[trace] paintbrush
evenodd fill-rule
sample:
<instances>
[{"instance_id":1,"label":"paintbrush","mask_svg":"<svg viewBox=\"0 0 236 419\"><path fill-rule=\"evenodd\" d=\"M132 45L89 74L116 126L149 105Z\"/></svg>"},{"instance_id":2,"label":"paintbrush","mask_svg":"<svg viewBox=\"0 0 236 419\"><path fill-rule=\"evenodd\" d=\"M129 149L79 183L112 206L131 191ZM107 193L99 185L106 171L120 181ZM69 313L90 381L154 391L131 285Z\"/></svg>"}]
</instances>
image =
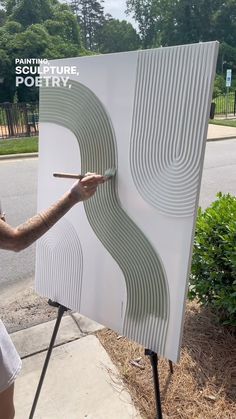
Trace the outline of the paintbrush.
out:
<instances>
[{"instance_id":1,"label":"paintbrush","mask_svg":"<svg viewBox=\"0 0 236 419\"><path fill-rule=\"evenodd\" d=\"M84 175L79 174L63 173L53 173L53 176L59 178L63 178L76 179L81 180L86 176ZM107 180L108 180L115 176L116 172L116 169L112 168L110 168L105 171L104 176L106 179Z\"/></svg>"}]
</instances>

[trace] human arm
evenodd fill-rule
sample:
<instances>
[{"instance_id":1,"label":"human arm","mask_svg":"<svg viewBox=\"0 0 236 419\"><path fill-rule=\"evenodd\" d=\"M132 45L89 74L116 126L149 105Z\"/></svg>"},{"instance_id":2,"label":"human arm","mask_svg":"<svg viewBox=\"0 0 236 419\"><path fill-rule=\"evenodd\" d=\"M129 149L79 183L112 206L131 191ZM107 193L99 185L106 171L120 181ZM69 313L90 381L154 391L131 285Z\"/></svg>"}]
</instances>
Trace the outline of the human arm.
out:
<instances>
[{"instance_id":1,"label":"human arm","mask_svg":"<svg viewBox=\"0 0 236 419\"><path fill-rule=\"evenodd\" d=\"M36 215L24 223L15 228L12 227L4 221L0 219L0 248L3 249L18 252L29 246L44 234L78 202L88 199L95 193L98 185L104 182L104 176L89 173L81 180L75 183L70 190L63 195L60 199L49 208Z\"/></svg>"}]
</instances>

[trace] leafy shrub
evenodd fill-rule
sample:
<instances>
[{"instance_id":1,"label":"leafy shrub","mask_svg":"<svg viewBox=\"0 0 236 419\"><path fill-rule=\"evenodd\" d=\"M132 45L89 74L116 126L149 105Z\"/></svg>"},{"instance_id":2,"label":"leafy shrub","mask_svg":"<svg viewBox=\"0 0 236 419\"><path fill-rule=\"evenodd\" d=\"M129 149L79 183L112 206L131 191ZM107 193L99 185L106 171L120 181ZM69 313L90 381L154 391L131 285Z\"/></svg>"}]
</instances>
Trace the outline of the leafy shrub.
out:
<instances>
[{"instance_id":1,"label":"leafy shrub","mask_svg":"<svg viewBox=\"0 0 236 419\"><path fill-rule=\"evenodd\" d=\"M213 96L213 98L215 98L223 94L225 94L226 90L225 83L225 79L222 75L218 75L217 73L214 83Z\"/></svg>"},{"instance_id":2,"label":"leafy shrub","mask_svg":"<svg viewBox=\"0 0 236 419\"><path fill-rule=\"evenodd\" d=\"M192 263L192 268L190 277L189 298L192 299L197 298L200 303L204 305L210 305L217 313L221 321L225 324L236 326L236 197L229 194L225 195L218 193L217 200L212 203L210 207L203 211L199 208L197 220Z\"/></svg>"}]
</instances>

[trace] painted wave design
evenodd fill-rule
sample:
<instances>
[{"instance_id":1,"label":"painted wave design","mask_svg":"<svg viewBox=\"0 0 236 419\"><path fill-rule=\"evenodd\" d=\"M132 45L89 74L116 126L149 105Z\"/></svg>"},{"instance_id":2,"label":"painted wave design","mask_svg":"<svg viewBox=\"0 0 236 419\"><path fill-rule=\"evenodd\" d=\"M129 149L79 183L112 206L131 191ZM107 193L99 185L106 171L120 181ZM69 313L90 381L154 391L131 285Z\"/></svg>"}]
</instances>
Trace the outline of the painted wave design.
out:
<instances>
[{"instance_id":1,"label":"painted wave design","mask_svg":"<svg viewBox=\"0 0 236 419\"><path fill-rule=\"evenodd\" d=\"M83 257L81 244L78 236L72 224L64 217L45 235L40 239L37 245L37 274L41 281L37 285L37 291L43 290L44 294L46 289L48 294L52 300L62 304L75 310L78 310L80 306L82 285L83 263Z\"/></svg>"},{"instance_id":2,"label":"painted wave design","mask_svg":"<svg viewBox=\"0 0 236 419\"><path fill-rule=\"evenodd\" d=\"M123 327L123 334L164 355L169 317L169 290L165 271L160 259L152 246L145 236L120 206L115 178L99 188L95 196L84 204L88 220L95 233L104 246L116 261L124 274L127 290L127 304ZM117 166L117 160L116 141L111 122L103 106L97 97L86 86L71 80L72 87L70 90L65 88L42 88L41 93L40 121L53 123L64 126L72 131L78 140L81 157L82 172L91 171L102 173L108 168Z\"/></svg>"},{"instance_id":3,"label":"painted wave design","mask_svg":"<svg viewBox=\"0 0 236 419\"><path fill-rule=\"evenodd\" d=\"M216 50L211 43L207 43L139 52L138 60L137 76L131 136L130 157L130 162L133 180L141 196L150 204L161 212L170 216L181 217L192 216L194 213L200 178L203 144L205 132L205 122L209 109L209 75L214 67Z\"/></svg>"}]
</instances>

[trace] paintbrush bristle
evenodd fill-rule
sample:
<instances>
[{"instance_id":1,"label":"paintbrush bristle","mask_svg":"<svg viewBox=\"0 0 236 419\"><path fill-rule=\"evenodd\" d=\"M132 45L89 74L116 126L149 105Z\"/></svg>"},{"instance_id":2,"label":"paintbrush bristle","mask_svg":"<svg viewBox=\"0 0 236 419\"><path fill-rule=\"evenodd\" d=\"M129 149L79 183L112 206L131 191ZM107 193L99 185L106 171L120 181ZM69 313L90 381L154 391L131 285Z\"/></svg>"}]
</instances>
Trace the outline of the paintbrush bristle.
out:
<instances>
[{"instance_id":1,"label":"paintbrush bristle","mask_svg":"<svg viewBox=\"0 0 236 419\"><path fill-rule=\"evenodd\" d=\"M116 169L114 168L110 168L106 170L104 176L108 178L114 177L116 173Z\"/></svg>"}]
</instances>

